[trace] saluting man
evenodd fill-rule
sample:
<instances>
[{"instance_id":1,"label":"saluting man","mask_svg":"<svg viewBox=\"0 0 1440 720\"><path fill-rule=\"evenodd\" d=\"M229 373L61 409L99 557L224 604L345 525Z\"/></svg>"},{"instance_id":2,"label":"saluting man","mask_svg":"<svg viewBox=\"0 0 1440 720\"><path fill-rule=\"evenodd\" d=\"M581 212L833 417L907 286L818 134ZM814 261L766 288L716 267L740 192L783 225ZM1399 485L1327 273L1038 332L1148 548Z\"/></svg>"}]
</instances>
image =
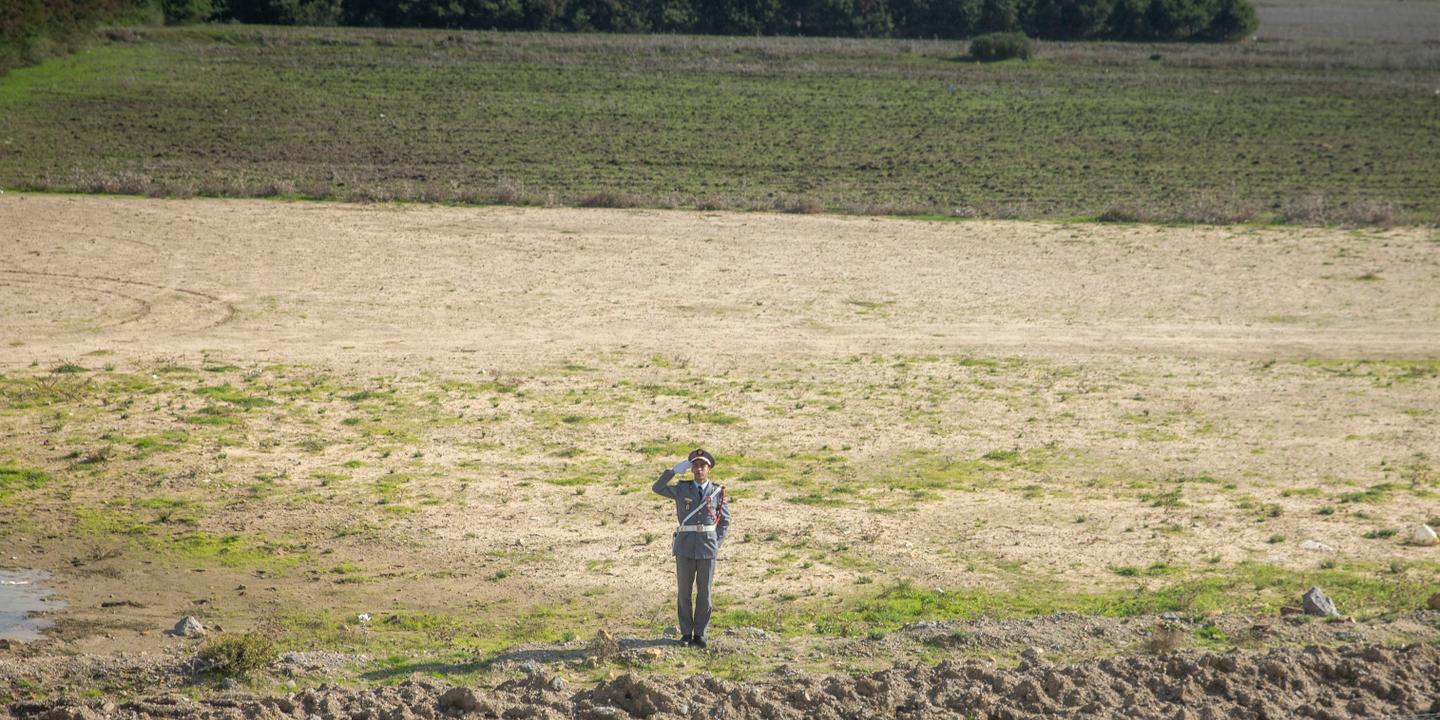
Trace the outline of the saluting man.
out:
<instances>
[{"instance_id":1,"label":"saluting man","mask_svg":"<svg viewBox=\"0 0 1440 720\"><path fill-rule=\"evenodd\" d=\"M712 610L711 593L719 549L728 533L730 515L723 486L709 482L709 475L715 464L714 456L701 449L696 449L689 454L687 459L662 472L652 488L655 493L674 499L678 526L672 544L672 552L676 560L677 592L677 608L682 644L705 648L707 631ZM668 484L675 476L684 474L688 470L693 475L673 485ZM695 594L692 606L692 590Z\"/></svg>"}]
</instances>

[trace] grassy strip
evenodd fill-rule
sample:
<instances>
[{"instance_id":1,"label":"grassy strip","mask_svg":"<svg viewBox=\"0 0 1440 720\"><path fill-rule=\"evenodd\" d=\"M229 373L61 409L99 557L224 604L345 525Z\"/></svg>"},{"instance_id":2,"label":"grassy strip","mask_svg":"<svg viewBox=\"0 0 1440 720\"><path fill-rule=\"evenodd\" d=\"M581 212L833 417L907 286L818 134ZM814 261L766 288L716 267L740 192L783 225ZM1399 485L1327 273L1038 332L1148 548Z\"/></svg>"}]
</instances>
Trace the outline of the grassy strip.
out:
<instances>
[{"instance_id":1,"label":"grassy strip","mask_svg":"<svg viewBox=\"0 0 1440 720\"><path fill-rule=\"evenodd\" d=\"M1183 47L1128 44L1050 44L1030 63L967 64L963 44L947 42L561 35L294 28L207 27L114 33L110 45L0 78L0 187L86 192L600 206L643 206L892 213L936 217L1091 217L1130 221L1381 223L1440 219L1440 137L1432 108L1440 65L1422 45L1395 48L1383 57L1298 44Z\"/></svg>"},{"instance_id":2,"label":"grassy strip","mask_svg":"<svg viewBox=\"0 0 1440 720\"><path fill-rule=\"evenodd\" d=\"M1168 612L1203 614L1211 611L1274 614L1283 606L1299 604L1299 596L1316 584L1335 599L1342 612L1362 618L1381 617L1421 609L1430 591L1423 579L1440 573L1440 563L1416 563L1408 567L1356 564L1351 567L1298 571L1249 561L1228 568L1207 570L1183 580L1147 587L1101 592L1074 592L1034 583L1005 590L929 590L904 581L874 593L854 596L840 603L783 602L763 609L722 607L714 620L716 628L758 627L790 637L811 636L853 637L894 631L919 620L1016 619L1066 613L1112 617L1142 616ZM520 609L465 613L399 611L376 615L367 622L332 611L292 612L281 616L286 645L400 654L424 652L440 647L465 654L478 664L522 643L561 642L587 638L602 626L602 614L575 601Z\"/></svg>"},{"instance_id":3,"label":"grassy strip","mask_svg":"<svg viewBox=\"0 0 1440 720\"><path fill-rule=\"evenodd\" d=\"M1421 609L1431 590L1418 576L1436 577L1440 563L1418 563L1413 568L1360 564L1350 567L1297 571L1266 564L1246 562L1230 568L1206 571L1179 582L1110 592L1070 592L1037 582L1004 591L924 589L903 581L872 596L857 597L837 609L800 607L788 604L760 611L741 609L722 610L715 621L722 626L756 626L791 636L812 633L853 637L872 632L889 632L918 620L968 620L984 617L1006 619L1044 616L1059 613L1123 617L1171 612L1204 613L1212 611L1272 614L1284 606L1298 606L1300 596L1311 586L1320 586L1335 600L1342 612L1359 617L1374 617Z\"/></svg>"},{"instance_id":4,"label":"grassy strip","mask_svg":"<svg viewBox=\"0 0 1440 720\"><path fill-rule=\"evenodd\" d=\"M493 656L519 644L538 642L565 642L592 636L600 624L599 615L577 602L566 602L553 605L538 605L522 609L459 613L400 610L376 614L363 622L358 616L329 610L283 612L276 620L285 631L281 643L284 648L305 649L323 647L338 650L404 656L441 649L473 658Z\"/></svg>"}]
</instances>

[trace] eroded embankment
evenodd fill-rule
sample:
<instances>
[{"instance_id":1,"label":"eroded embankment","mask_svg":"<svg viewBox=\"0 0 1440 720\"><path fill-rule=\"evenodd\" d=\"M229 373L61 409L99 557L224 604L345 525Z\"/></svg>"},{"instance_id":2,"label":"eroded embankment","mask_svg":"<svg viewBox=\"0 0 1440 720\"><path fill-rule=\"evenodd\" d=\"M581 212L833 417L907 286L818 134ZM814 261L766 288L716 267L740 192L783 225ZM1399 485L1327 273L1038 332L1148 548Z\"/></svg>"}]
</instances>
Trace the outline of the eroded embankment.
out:
<instances>
[{"instance_id":1,"label":"eroded embankment","mask_svg":"<svg viewBox=\"0 0 1440 720\"><path fill-rule=\"evenodd\" d=\"M469 689L420 678L373 690L321 686L281 697L227 696L196 701L177 695L150 697L118 705L106 699L13 704L7 710L15 718L169 717L174 718L433 718L463 715L514 718L807 718L824 719L889 717L918 718L963 717L988 718L1090 717L1168 718L1324 718L1411 717L1440 711L1440 647L1418 644L1401 647L1364 646L1288 648L1263 652L1193 653L1113 658L1066 666L1025 659L1018 668L1005 668L986 661L948 661L932 667L902 667L861 676L812 676L782 669L761 680L734 682L711 677L663 678L626 674L573 693L562 680L533 666L526 677L507 681L492 689Z\"/></svg>"}]
</instances>

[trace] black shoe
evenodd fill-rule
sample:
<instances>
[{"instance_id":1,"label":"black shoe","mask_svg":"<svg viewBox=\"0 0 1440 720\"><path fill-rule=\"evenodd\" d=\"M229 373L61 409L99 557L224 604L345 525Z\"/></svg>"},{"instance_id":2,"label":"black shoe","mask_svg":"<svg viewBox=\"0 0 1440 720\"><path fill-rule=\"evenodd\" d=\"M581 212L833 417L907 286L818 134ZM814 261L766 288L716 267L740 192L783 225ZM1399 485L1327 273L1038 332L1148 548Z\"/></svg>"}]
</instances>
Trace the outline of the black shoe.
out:
<instances>
[{"instance_id":1,"label":"black shoe","mask_svg":"<svg viewBox=\"0 0 1440 720\"><path fill-rule=\"evenodd\" d=\"M684 646L690 646L693 642L695 636L687 634L681 637L680 644Z\"/></svg>"},{"instance_id":2,"label":"black shoe","mask_svg":"<svg viewBox=\"0 0 1440 720\"><path fill-rule=\"evenodd\" d=\"M707 647L707 642L703 636L693 636L691 644L694 647L698 648L703 649Z\"/></svg>"}]
</instances>

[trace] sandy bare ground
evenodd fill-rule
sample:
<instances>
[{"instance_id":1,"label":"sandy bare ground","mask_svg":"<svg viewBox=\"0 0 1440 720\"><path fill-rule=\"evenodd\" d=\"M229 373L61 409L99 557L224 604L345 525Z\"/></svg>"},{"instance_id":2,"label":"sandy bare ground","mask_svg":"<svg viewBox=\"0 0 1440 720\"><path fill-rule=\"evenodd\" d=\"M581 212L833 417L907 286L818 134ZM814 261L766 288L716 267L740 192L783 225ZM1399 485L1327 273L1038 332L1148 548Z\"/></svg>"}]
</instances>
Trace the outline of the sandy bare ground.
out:
<instances>
[{"instance_id":1,"label":"sandy bare ground","mask_svg":"<svg viewBox=\"0 0 1440 720\"><path fill-rule=\"evenodd\" d=\"M702 443L724 454L738 522L719 587L726 608L766 613L799 601L835 604L899 581L946 589L1139 588L1256 563L1296 573L1337 566L1419 592L1435 585L1435 551L1373 534L1440 516L1435 439L1440 433L1440 235L1431 229L1340 230L922 221L661 211L377 206L3 194L0 198L0 370L7 389L0 463L45 469L56 481L1 508L17 509L2 565L49 570L67 603L54 651L106 653L177 646L157 631L194 611L237 629L270 625L286 612L332 611L339 636L363 644L371 631L348 619L360 612L423 612L512 619L548 605L586 637L598 626L657 630L670 621L665 512L644 489L677 448ZM165 544L194 531L253 540L255 566L184 553ZM92 388L58 404L37 405L26 392L57 377ZM770 660L836 668L799 645L774 650ZM447 648L475 635L477 658L497 645L471 626ZM51 374L64 361L86 366L80 375ZM139 441L169 432L166 450ZM227 415L245 397L265 400Z\"/></svg>"},{"instance_id":2,"label":"sandy bare ground","mask_svg":"<svg viewBox=\"0 0 1440 720\"><path fill-rule=\"evenodd\" d=\"M232 356L368 362L384 358L469 354L520 359L604 350L700 355L838 355L861 352L924 353L1168 354L1213 357L1435 357L1440 351L1439 263L1433 230L1367 232L1145 227L976 222L943 223L857 218L584 209L471 209L10 195L0 199L6 296L2 326L8 365L75 355L103 346L148 353L220 351ZM698 350L690 336L704 327L707 344Z\"/></svg>"}]
</instances>

